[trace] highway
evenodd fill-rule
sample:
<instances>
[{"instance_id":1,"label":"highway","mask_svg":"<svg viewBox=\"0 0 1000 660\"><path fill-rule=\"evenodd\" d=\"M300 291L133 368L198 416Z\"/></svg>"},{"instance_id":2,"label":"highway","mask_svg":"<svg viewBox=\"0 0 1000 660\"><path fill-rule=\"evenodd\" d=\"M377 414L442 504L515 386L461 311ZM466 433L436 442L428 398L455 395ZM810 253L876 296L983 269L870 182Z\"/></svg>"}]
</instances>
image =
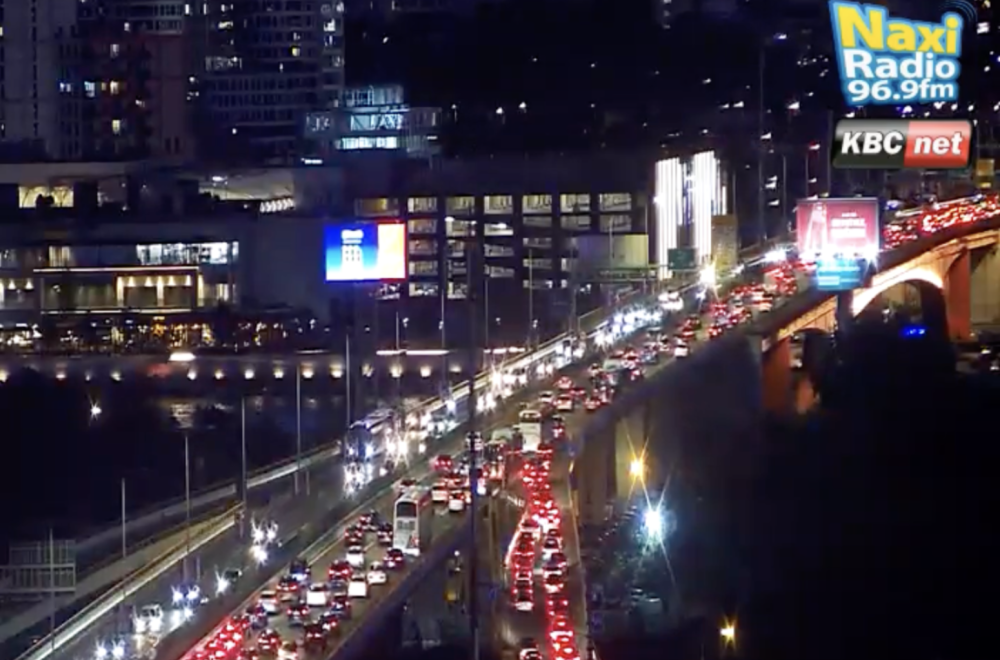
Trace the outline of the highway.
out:
<instances>
[{"instance_id":1,"label":"highway","mask_svg":"<svg viewBox=\"0 0 1000 660\"><path fill-rule=\"evenodd\" d=\"M268 487L251 491L251 508L256 511L258 516L276 519L282 530L298 529L302 525L306 526L301 532L310 531L306 521L317 519L343 500L343 487L341 470L323 456L312 456L308 462L312 475L313 495L304 506L291 497L289 480L280 478L279 474L259 475L250 483ZM201 586L209 595L214 589L215 570L243 566L248 568L246 580L259 579L259 573L249 565L246 543L237 541L235 533L210 545L200 553L203 579ZM125 628L121 622L124 616L109 616L69 647L59 649L58 656L85 659L92 658L99 641L105 640L117 630ZM168 603L174 584L179 578L179 572L175 572L144 588L130 603L140 606L149 603ZM466 397L456 400L458 418L465 415ZM386 502L376 502L375 506L387 506L393 496L385 494ZM314 558L329 565L326 555L334 549ZM161 655L155 647L146 651L143 655ZM291 464L280 471L290 473L294 471L295 465ZM463 440L459 437L450 439L458 448ZM511 417L496 422L508 426L511 422ZM531 362L523 357L516 361L522 364ZM550 355L556 351L550 346L546 352ZM437 453L441 450L433 449L428 454ZM169 645L172 649L176 643L171 641ZM169 639L176 639L179 635L172 635ZM506 416L514 414L507 410ZM431 406L442 405L431 402ZM316 503L325 502L325 506Z\"/></svg>"}]
</instances>

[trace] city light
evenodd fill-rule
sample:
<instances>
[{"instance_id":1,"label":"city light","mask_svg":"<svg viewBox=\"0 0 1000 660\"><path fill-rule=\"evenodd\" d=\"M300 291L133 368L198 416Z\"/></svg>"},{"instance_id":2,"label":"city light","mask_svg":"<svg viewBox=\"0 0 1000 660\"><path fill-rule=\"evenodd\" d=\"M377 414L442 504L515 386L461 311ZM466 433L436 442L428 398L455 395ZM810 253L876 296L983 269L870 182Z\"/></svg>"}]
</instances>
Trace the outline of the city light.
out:
<instances>
[{"instance_id":1,"label":"city light","mask_svg":"<svg viewBox=\"0 0 1000 660\"><path fill-rule=\"evenodd\" d=\"M101 407L96 403L91 405L90 411L90 415L92 419L98 418L103 412Z\"/></svg>"},{"instance_id":2,"label":"city light","mask_svg":"<svg viewBox=\"0 0 1000 660\"><path fill-rule=\"evenodd\" d=\"M714 264L707 264L700 272L700 283L707 288L714 288L717 283L717 276L716 269Z\"/></svg>"},{"instance_id":3,"label":"city light","mask_svg":"<svg viewBox=\"0 0 1000 660\"><path fill-rule=\"evenodd\" d=\"M632 460L630 467L630 475L635 479L642 479L644 475L645 471L645 466L643 460L640 458L636 458Z\"/></svg>"},{"instance_id":4,"label":"city light","mask_svg":"<svg viewBox=\"0 0 1000 660\"><path fill-rule=\"evenodd\" d=\"M693 246L700 260L709 260L712 256L712 216L724 213L724 195L722 189L721 165L713 150L695 154L692 160L691 171L691 198L693 241Z\"/></svg>"},{"instance_id":5,"label":"city light","mask_svg":"<svg viewBox=\"0 0 1000 660\"><path fill-rule=\"evenodd\" d=\"M663 541L665 529L662 511L658 508L650 508L645 511L643 518L643 531L646 539L651 542L658 543Z\"/></svg>"},{"instance_id":6,"label":"city light","mask_svg":"<svg viewBox=\"0 0 1000 660\"><path fill-rule=\"evenodd\" d=\"M725 621L720 628L720 636L726 646L734 646L736 641L736 627L734 622Z\"/></svg>"},{"instance_id":7,"label":"city light","mask_svg":"<svg viewBox=\"0 0 1000 660\"><path fill-rule=\"evenodd\" d=\"M765 256L765 261L772 263L779 263L785 261L787 256L785 250L781 249L777 249L768 252Z\"/></svg>"}]
</instances>

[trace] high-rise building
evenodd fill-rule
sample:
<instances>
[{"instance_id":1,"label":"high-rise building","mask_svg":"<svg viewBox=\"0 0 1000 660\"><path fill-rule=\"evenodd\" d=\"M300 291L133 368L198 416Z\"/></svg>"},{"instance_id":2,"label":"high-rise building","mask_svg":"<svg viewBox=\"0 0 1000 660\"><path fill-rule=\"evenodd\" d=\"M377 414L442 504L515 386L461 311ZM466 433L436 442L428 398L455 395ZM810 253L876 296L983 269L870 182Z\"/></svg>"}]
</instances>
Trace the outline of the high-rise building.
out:
<instances>
[{"instance_id":1,"label":"high-rise building","mask_svg":"<svg viewBox=\"0 0 1000 660\"><path fill-rule=\"evenodd\" d=\"M303 1L293 0L213 0L205 3L193 3L190 10L197 26L192 49L201 54L203 72L196 74L200 114L204 119L199 137L218 155L275 163L290 162L298 153L307 113L338 107L343 86L344 49L343 4L340 0Z\"/></svg>"},{"instance_id":2,"label":"high-rise building","mask_svg":"<svg viewBox=\"0 0 1000 660\"><path fill-rule=\"evenodd\" d=\"M72 66L72 49L67 48L74 35L78 2L74 0L5 0L0 3L0 76L0 142L6 152L22 154L26 158L63 157L67 150L69 137L61 128L66 125L72 112L71 104L62 92L61 77L66 69Z\"/></svg>"}]
</instances>

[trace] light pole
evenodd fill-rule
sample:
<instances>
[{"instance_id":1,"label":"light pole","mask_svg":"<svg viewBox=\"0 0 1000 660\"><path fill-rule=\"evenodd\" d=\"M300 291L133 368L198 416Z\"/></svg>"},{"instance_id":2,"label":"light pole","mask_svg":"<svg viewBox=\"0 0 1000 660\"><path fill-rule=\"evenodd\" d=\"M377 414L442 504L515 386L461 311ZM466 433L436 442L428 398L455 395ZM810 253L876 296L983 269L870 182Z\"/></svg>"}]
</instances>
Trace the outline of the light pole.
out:
<instances>
[{"instance_id":1,"label":"light pole","mask_svg":"<svg viewBox=\"0 0 1000 660\"><path fill-rule=\"evenodd\" d=\"M533 344L535 319L534 316L534 267L533 250L530 246L528 249L528 308L529 319L528 336L528 345L529 349Z\"/></svg>"},{"instance_id":2,"label":"light pole","mask_svg":"<svg viewBox=\"0 0 1000 660\"><path fill-rule=\"evenodd\" d=\"M247 440L246 417L246 398L244 395L241 399L241 478L242 504L241 527L240 526L241 537L245 536L246 530L245 520L247 515L247 485Z\"/></svg>"},{"instance_id":3,"label":"light pole","mask_svg":"<svg viewBox=\"0 0 1000 660\"><path fill-rule=\"evenodd\" d=\"M301 361L296 364L296 469L294 477L294 491L296 495L300 493L300 474L303 470L302 433L302 372ZM306 495L308 495L310 490L309 477L308 470L304 474Z\"/></svg>"},{"instance_id":4,"label":"light pole","mask_svg":"<svg viewBox=\"0 0 1000 660\"><path fill-rule=\"evenodd\" d=\"M189 435L185 430L184 437L184 458L185 480L185 539L186 547L183 567L184 581L185 585L189 584L190 575L189 570L189 565L191 549L191 489L190 466Z\"/></svg>"}]
</instances>

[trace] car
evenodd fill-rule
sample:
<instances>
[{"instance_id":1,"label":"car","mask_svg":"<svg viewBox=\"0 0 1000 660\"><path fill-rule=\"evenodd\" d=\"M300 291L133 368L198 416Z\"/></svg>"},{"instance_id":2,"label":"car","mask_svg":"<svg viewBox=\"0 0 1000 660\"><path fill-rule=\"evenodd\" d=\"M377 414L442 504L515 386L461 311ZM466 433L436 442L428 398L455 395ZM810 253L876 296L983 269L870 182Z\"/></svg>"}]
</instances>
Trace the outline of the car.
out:
<instances>
[{"instance_id":1,"label":"car","mask_svg":"<svg viewBox=\"0 0 1000 660\"><path fill-rule=\"evenodd\" d=\"M562 570L565 570L567 566L567 557L562 551L553 553L549 560L551 562L561 567Z\"/></svg>"},{"instance_id":2,"label":"car","mask_svg":"<svg viewBox=\"0 0 1000 660\"><path fill-rule=\"evenodd\" d=\"M574 386L573 380L567 376L563 376L558 379L556 385L557 389L561 391L566 391L571 390Z\"/></svg>"},{"instance_id":3,"label":"car","mask_svg":"<svg viewBox=\"0 0 1000 660\"><path fill-rule=\"evenodd\" d=\"M322 614L320 616L317 623L323 627L327 634L339 632L341 617L329 609Z\"/></svg>"},{"instance_id":4,"label":"car","mask_svg":"<svg viewBox=\"0 0 1000 660\"><path fill-rule=\"evenodd\" d=\"M714 339L720 337L727 330L727 326L723 324L715 324L709 328L708 335L710 339Z\"/></svg>"},{"instance_id":5,"label":"car","mask_svg":"<svg viewBox=\"0 0 1000 660\"><path fill-rule=\"evenodd\" d=\"M540 526L538 522L530 518L524 518L519 525L519 532L529 534L534 540L538 540L540 538L541 532Z\"/></svg>"},{"instance_id":6,"label":"car","mask_svg":"<svg viewBox=\"0 0 1000 660\"><path fill-rule=\"evenodd\" d=\"M349 563L345 560L336 560L331 563L328 569L328 581L331 581L335 579L349 579L352 572L352 569Z\"/></svg>"},{"instance_id":7,"label":"car","mask_svg":"<svg viewBox=\"0 0 1000 660\"><path fill-rule=\"evenodd\" d=\"M557 615L550 618L549 625L549 636L550 642L554 649L558 649L561 646L573 641L574 635L573 629L566 615Z\"/></svg>"},{"instance_id":8,"label":"car","mask_svg":"<svg viewBox=\"0 0 1000 660\"><path fill-rule=\"evenodd\" d=\"M298 599L300 590L302 586L298 580L290 576L285 576L280 579L277 586L278 593L282 602L286 602L293 601Z\"/></svg>"},{"instance_id":9,"label":"car","mask_svg":"<svg viewBox=\"0 0 1000 660\"><path fill-rule=\"evenodd\" d=\"M281 638L278 632L272 629L267 629L260 634L257 639L257 647L260 652L265 653L276 653L281 643Z\"/></svg>"},{"instance_id":10,"label":"car","mask_svg":"<svg viewBox=\"0 0 1000 660\"><path fill-rule=\"evenodd\" d=\"M329 629L325 627L321 622L315 622L304 627L304 645L311 646L325 647L328 641L328 637Z\"/></svg>"},{"instance_id":11,"label":"car","mask_svg":"<svg viewBox=\"0 0 1000 660\"><path fill-rule=\"evenodd\" d=\"M546 613L551 618L558 616L568 616L569 612L569 601L565 596L558 594L552 594L547 596L546 601Z\"/></svg>"},{"instance_id":12,"label":"car","mask_svg":"<svg viewBox=\"0 0 1000 660\"><path fill-rule=\"evenodd\" d=\"M450 473L453 469L453 460L451 456L446 454L440 454L433 461L433 468L439 472Z\"/></svg>"},{"instance_id":13,"label":"car","mask_svg":"<svg viewBox=\"0 0 1000 660\"><path fill-rule=\"evenodd\" d=\"M289 576L301 583L308 581L311 574L311 570L307 561L300 558L292 561L289 567Z\"/></svg>"},{"instance_id":14,"label":"car","mask_svg":"<svg viewBox=\"0 0 1000 660\"><path fill-rule=\"evenodd\" d=\"M364 566L365 562L365 554L364 547L359 544L349 546L347 551L346 560L352 568L360 568Z\"/></svg>"},{"instance_id":15,"label":"car","mask_svg":"<svg viewBox=\"0 0 1000 660\"><path fill-rule=\"evenodd\" d=\"M440 504L446 504L449 498L449 481L442 479L434 483L431 489L431 499L433 503Z\"/></svg>"},{"instance_id":16,"label":"car","mask_svg":"<svg viewBox=\"0 0 1000 660\"><path fill-rule=\"evenodd\" d=\"M329 581L328 585L330 596L333 600L339 597L344 597L347 595L348 591L350 577L350 573L346 578L340 577Z\"/></svg>"},{"instance_id":17,"label":"car","mask_svg":"<svg viewBox=\"0 0 1000 660\"><path fill-rule=\"evenodd\" d=\"M384 523L380 524L376 533L377 535L377 541L380 546L385 547L390 547L393 542L393 528L391 523Z\"/></svg>"},{"instance_id":18,"label":"car","mask_svg":"<svg viewBox=\"0 0 1000 660\"><path fill-rule=\"evenodd\" d=\"M573 412L575 408L575 400L570 396L560 396L555 403L556 410L560 412Z\"/></svg>"},{"instance_id":19,"label":"car","mask_svg":"<svg viewBox=\"0 0 1000 660\"><path fill-rule=\"evenodd\" d=\"M602 399L592 394L584 402L584 408L586 412L594 412L598 410L603 403Z\"/></svg>"},{"instance_id":20,"label":"car","mask_svg":"<svg viewBox=\"0 0 1000 660\"><path fill-rule=\"evenodd\" d=\"M534 601L530 590L515 591L513 602L516 610L522 612L530 612L534 610Z\"/></svg>"},{"instance_id":21,"label":"car","mask_svg":"<svg viewBox=\"0 0 1000 660\"><path fill-rule=\"evenodd\" d=\"M368 567L367 580L369 585L382 585L388 583L388 577L386 572L386 568L381 562L374 562Z\"/></svg>"},{"instance_id":22,"label":"car","mask_svg":"<svg viewBox=\"0 0 1000 660\"><path fill-rule=\"evenodd\" d=\"M387 550L383 559L383 562L386 568L390 570L398 570L403 568L405 564L405 553L400 549L396 548L392 548Z\"/></svg>"},{"instance_id":23,"label":"car","mask_svg":"<svg viewBox=\"0 0 1000 660\"><path fill-rule=\"evenodd\" d=\"M371 532L376 532L381 522L381 517L377 511L370 511L359 516L358 524L366 531Z\"/></svg>"},{"instance_id":24,"label":"car","mask_svg":"<svg viewBox=\"0 0 1000 660\"><path fill-rule=\"evenodd\" d=\"M673 350L673 354L675 358L684 358L689 357L690 353L690 347L684 340L679 340L675 342Z\"/></svg>"},{"instance_id":25,"label":"car","mask_svg":"<svg viewBox=\"0 0 1000 660\"><path fill-rule=\"evenodd\" d=\"M454 513L461 513L465 511L467 493L463 490L452 490L449 497L448 504L448 511Z\"/></svg>"},{"instance_id":26,"label":"car","mask_svg":"<svg viewBox=\"0 0 1000 660\"><path fill-rule=\"evenodd\" d=\"M299 626L304 625L311 620L311 614L308 605L303 602L298 602L289 606L286 611L289 626Z\"/></svg>"},{"instance_id":27,"label":"car","mask_svg":"<svg viewBox=\"0 0 1000 660\"><path fill-rule=\"evenodd\" d=\"M538 394L538 401L541 406L547 406L552 404L556 396L554 392L550 391L543 391ZM527 409L521 412L523 413L535 413L540 419L540 412L533 410ZM530 418L526 419L522 416L520 420L522 422L528 422L533 420Z\"/></svg>"},{"instance_id":28,"label":"car","mask_svg":"<svg viewBox=\"0 0 1000 660\"><path fill-rule=\"evenodd\" d=\"M327 613L334 614L341 620L349 620L352 616L352 604L350 598L345 594L343 595L335 596L332 600Z\"/></svg>"},{"instance_id":29,"label":"car","mask_svg":"<svg viewBox=\"0 0 1000 660\"><path fill-rule=\"evenodd\" d=\"M557 563L550 561L546 561L542 569L543 575L543 579L547 579L551 576L562 578L563 574L563 567Z\"/></svg>"},{"instance_id":30,"label":"car","mask_svg":"<svg viewBox=\"0 0 1000 660\"><path fill-rule=\"evenodd\" d=\"M279 609L279 598L277 593L272 590L265 590L259 595L258 603L267 615L272 615L277 613Z\"/></svg>"},{"instance_id":31,"label":"car","mask_svg":"<svg viewBox=\"0 0 1000 660\"><path fill-rule=\"evenodd\" d=\"M555 649L554 660L580 660L580 656L575 644L564 644Z\"/></svg>"},{"instance_id":32,"label":"car","mask_svg":"<svg viewBox=\"0 0 1000 660\"><path fill-rule=\"evenodd\" d=\"M348 584L348 596L351 598L367 598L369 594L369 586L366 573L359 572L354 574Z\"/></svg>"},{"instance_id":33,"label":"car","mask_svg":"<svg viewBox=\"0 0 1000 660\"><path fill-rule=\"evenodd\" d=\"M329 588L327 584L323 583L314 583L309 588L306 594L306 604L310 607L327 607L329 599Z\"/></svg>"},{"instance_id":34,"label":"car","mask_svg":"<svg viewBox=\"0 0 1000 660\"><path fill-rule=\"evenodd\" d=\"M278 660L298 660L299 655L298 650L298 645L293 641L286 641L279 647L278 654Z\"/></svg>"},{"instance_id":35,"label":"car","mask_svg":"<svg viewBox=\"0 0 1000 660\"><path fill-rule=\"evenodd\" d=\"M141 607L134 618L133 626L135 634L157 634L161 631L164 619L162 608L159 604L152 604Z\"/></svg>"},{"instance_id":36,"label":"car","mask_svg":"<svg viewBox=\"0 0 1000 660\"><path fill-rule=\"evenodd\" d=\"M544 579L544 586L547 593L558 593L563 591L565 583L562 574L551 574Z\"/></svg>"},{"instance_id":37,"label":"car","mask_svg":"<svg viewBox=\"0 0 1000 660\"><path fill-rule=\"evenodd\" d=\"M518 660L540 660L541 654L537 641L531 638L525 638L519 641L519 655Z\"/></svg>"}]
</instances>

